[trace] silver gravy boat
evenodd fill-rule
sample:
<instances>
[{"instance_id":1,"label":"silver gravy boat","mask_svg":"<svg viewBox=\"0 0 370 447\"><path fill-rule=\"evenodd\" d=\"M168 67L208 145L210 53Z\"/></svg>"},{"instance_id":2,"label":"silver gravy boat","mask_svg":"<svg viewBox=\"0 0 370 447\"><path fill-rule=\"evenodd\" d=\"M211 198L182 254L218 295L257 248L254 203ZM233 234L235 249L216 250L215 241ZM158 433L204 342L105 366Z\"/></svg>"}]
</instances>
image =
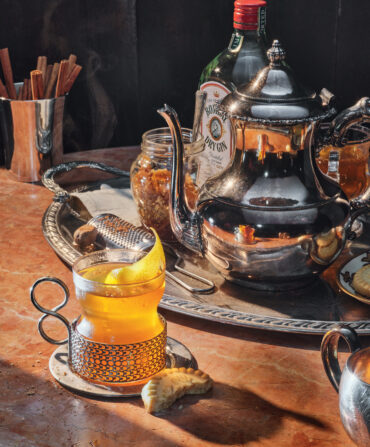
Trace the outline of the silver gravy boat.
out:
<instances>
[{"instance_id":1,"label":"silver gravy boat","mask_svg":"<svg viewBox=\"0 0 370 447\"><path fill-rule=\"evenodd\" d=\"M207 180L201 188L195 210L190 210L184 198L183 159L183 145L179 121L175 111L166 105L158 111L165 119L171 130L174 146L170 207L171 226L176 237L184 246L206 257L226 279L254 288L275 290L293 288L310 281L332 263L342 251L347 240L354 236L351 226L356 217L370 210L367 206L369 191L351 207L349 201L336 183L320 171L316 164L315 155L317 149L326 144L343 145L346 130L355 123L370 119L370 98L363 98L352 107L345 110L334 118L333 96L325 89L318 95L300 84L284 61L285 53L276 40L268 53L270 64L260 71L252 82L237 89L224 98L219 111L231 120L235 147L232 160L223 172ZM330 119L331 123L323 133L320 123Z\"/></svg>"},{"instance_id":2,"label":"silver gravy boat","mask_svg":"<svg viewBox=\"0 0 370 447\"><path fill-rule=\"evenodd\" d=\"M339 394L339 405L341 420L347 432L354 442L360 447L368 447L370 444L370 347L361 349L360 341L355 331L348 326L343 325L334 328L325 334L322 342L321 349L323 363L327 374L334 388ZM344 338L352 353L348 359L342 372L338 362L338 343L340 338Z\"/></svg>"}]
</instances>

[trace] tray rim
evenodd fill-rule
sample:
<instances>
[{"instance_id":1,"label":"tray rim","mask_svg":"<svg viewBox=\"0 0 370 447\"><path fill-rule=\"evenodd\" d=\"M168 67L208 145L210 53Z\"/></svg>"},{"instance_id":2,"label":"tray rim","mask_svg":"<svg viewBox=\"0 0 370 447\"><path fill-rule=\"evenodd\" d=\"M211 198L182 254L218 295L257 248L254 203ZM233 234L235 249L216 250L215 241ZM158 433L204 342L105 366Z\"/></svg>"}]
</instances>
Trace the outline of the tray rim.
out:
<instances>
[{"instance_id":1,"label":"tray rim","mask_svg":"<svg viewBox=\"0 0 370 447\"><path fill-rule=\"evenodd\" d=\"M307 320L268 316L253 314L235 310L231 310L209 304L199 303L181 298L177 298L168 294L164 294L159 307L185 315L224 324L263 330L271 331L313 335L322 335L335 326L339 324L346 324L357 331L360 335L370 335L370 320L344 321ZM45 239L61 259L70 266L81 254L78 250L69 243L63 236L57 224L57 219L58 215L62 210L66 203L54 201L49 206L43 215L42 224L42 228Z\"/></svg>"}]
</instances>

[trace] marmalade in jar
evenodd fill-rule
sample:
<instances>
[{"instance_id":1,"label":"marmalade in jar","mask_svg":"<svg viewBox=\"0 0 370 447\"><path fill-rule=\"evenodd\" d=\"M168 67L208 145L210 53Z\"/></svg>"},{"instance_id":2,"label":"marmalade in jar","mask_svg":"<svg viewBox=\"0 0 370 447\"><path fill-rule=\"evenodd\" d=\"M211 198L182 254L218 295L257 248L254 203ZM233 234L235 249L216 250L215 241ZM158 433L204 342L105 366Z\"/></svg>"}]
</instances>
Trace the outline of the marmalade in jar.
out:
<instances>
[{"instance_id":1,"label":"marmalade in jar","mask_svg":"<svg viewBox=\"0 0 370 447\"><path fill-rule=\"evenodd\" d=\"M172 165L172 137L169 128L161 128L148 131L143 136L141 147L142 151L132 165L130 175L132 193L141 222L147 228L154 228L162 240L170 242L177 241L171 230L169 208ZM191 142L191 130L182 128L184 145L184 184L185 198L190 208L194 209L198 195L197 177L199 164L198 155L204 150L204 139L200 138L195 142Z\"/></svg>"}]
</instances>

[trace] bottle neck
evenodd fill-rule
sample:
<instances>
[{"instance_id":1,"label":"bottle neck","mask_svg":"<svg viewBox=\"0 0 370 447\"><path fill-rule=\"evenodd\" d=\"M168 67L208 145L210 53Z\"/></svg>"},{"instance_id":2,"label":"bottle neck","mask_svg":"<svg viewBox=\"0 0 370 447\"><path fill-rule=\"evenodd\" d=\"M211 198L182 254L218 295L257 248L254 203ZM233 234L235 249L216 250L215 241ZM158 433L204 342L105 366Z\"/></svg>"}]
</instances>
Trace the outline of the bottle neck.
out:
<instances>
[{"instance_id":1,"label":"bottle neck","mask_svg":"<svg viewBox=\"0 0 370 447\"><path fill-rule=\"evenodd\" d=\"M245 30L237 28L234 27L233 32L234 35L237 35L242 36L248 40L257 40L261 38L265 39L265 29Z\"/></svg>"},{"instance_id":2,"label":"bottle neck","mask_svg":"<svg viewBox=\"0 0 370 447\"><path fill-rule=\"evenodd\" d=\"M228 48L230 52L239 52L243 46L243 48L251 48L255 50L257 48L262 48L263 52L264 52L266 44L266 37L264 31L254 30L243 30L236 28L234 28ZM266 64L262 64L261 68Z\"/></svg>"}]
</instances>

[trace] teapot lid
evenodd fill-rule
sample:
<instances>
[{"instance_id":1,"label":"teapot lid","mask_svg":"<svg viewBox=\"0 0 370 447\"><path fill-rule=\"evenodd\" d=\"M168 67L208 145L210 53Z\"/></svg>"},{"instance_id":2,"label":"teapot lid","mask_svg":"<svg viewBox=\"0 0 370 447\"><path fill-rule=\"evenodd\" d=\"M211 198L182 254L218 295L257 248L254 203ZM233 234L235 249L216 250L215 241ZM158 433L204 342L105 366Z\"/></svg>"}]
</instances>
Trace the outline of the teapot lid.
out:
<instances>
[{"instance_id":1,"label":"teapot lid","mask_svg":"<svg viewBox=\"0 0 370 447\"><path fill-rule=\"evenodd\" d=\"M256 122L264 124L294 124L319 120L330 117L336 113L332 105L333 95L325 89L319 95L301 84L289 66L284 62L286 54L278 40L274 40L272 46L267 52L267 56L270 61L269 65L260 70L250 83L239 86L236 90L225 97L221 104L221 108L227 112L229 116L242 120Z\"/></svg>"}]
</instances>

